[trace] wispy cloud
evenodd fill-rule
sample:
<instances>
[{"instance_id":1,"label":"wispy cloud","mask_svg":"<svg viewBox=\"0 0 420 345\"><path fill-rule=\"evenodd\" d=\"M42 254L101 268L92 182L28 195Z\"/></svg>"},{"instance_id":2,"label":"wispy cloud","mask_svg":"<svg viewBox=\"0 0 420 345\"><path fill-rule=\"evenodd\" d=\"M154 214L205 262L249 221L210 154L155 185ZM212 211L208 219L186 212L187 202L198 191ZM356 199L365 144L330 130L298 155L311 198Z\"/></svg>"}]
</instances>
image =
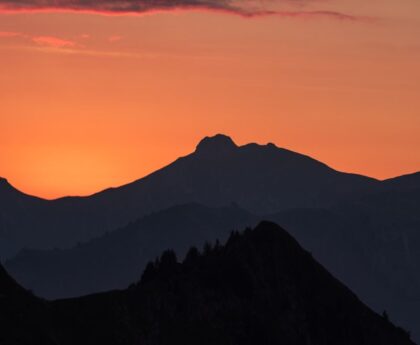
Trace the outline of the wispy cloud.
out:
<instances>
[{"instance_id":1,"label":"wispy cloud","mask_svg":"<svg viewBox=\"0 0 420 345\"><path fill-rule=\"evenodd\" d=\"M21 45L12 47L12 48L17 50L36 51L44 53L63 55L76 56L89 56L98 57L121 58L153 58L156 56L152 54L133 53L129 52L109 51L97 50L85 48L69 47L61 47L50 45L26 46Z\"/></svg>"},{"instance_id":2,"label":"wispy cloud","mask_svg":"<svg viewBox=\"0 0 420 345\"><path fill-rule=\"evenodd\" d=\"M4 38L17 37L21 36L22 34L18 32L2 31L0 31L0 38Z\"/></svg>"},{"instance_id":3,"label":"wispy cloud","mask_svg":"<svg viewBox=\"0 0 420 345\"><path fill-rule=\"evenodd\" d=\"M9 49L31 51L35 51L50 54L55 54L73 56L78 56L114 58L147 59L153 59L157 57L191 59L202 59L220 60L219 56L195 55L167 54L155 53L150 53L127 51L104 50L91 48L76 39L74 40L61 38L56 36L48 36L32 35L27 33L7 31L0 31L0 39L5 38L19 38L20 43L4 46L0 45L0 49ZM121 40L124 36L112 35L108 37L108 42L115 42ZM79 40L90 38L88 34L78 36Z\"/></svg>"},{"instance_id":4,"label":"wispy cloud","mask_svg":"<svg viewBox=\"0 0 420 345\"><path fill-rule=\"evenodd\" d=\"M71 12L94 13L106 15L138 15L150 13L166 11L189 10L198 10L203 11L207 10L228 13L250 18L264 16L277 16L298 18L321 17L326 17L341 20L354 20L359 19L355 16L339 12L323 10L311 11L298 10L294 11L280 11L267 9L260 3L257 7L255 1L245 0L97 0L37 0L33 1L23 0L0 0L0 13L39 12ZM291 1L282 0L290 5ZM281 0L277 0L273 2L281 2Z\"/></svg>"},{"instance_id":5,"label":"wispy cloud","mask_svg":"<svg viewBox=\"0 0 420 345\"><path fill-rule=\"evenodd\" d=\"M14 45L14 46L8 48L21 51L32 51L49 54L73 56L98 57L107 58L130 59L149 59L164 58L179 59L186 60L184 59L206 61L224 61L231 60L233 59L225 56L201 54L183 54L144 52L115 51L109 50L100 50L85 48L73 47L61 47L61 48L50 46L40 46Z\"/></svg>"},{"instance_id":6,"label":"wispy cloud","mask_svg":"<svg viewBox=\"0 0 420 345\"><path fill-rule=\"evenodd\" d=\"M6 31L0 31L0 39L5 38L5 39L10 38L19 39L28 42L29 44L32 43L32 45L43 47L48 47L60 49L63 48L76 48L79 46L76 41L71 40L49 35L47 36L39 35L35 35L22 32Z\"/></svg>"},{"instance_id":7,"label":"wispy cloud","mask_svg":"<svg viewBox=\"0 0 420 345\"><path fill-rule=\"evenodd\" d=\"M112 35L108 37L108 41L112 43L120 41L124 38L123 37L119 35Z\"/></svg>"},{"instance_id":8,"label":"wispy cloud","mask_svg":"<svg viewBox=\"0 0 420 345\"><path fill-rule=\"evenodd\" d=\"M76 42L52 36L34 36L36 37L32 37L32 41L37 44L43 46L47 46L57 48L72 47L76 46Z\"/></svg>"}]
</instances>

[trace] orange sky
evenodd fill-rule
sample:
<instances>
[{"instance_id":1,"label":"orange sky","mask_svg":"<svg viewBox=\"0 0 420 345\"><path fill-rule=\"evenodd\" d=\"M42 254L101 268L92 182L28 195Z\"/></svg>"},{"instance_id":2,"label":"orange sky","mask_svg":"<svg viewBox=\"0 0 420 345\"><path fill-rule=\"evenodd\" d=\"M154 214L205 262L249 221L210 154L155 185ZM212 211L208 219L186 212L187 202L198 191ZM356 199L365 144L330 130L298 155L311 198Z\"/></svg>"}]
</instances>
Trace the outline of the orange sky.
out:
<instances>
[{"instance_id":1,"label":"orange sky","mask_svg":"<svg viewBox=\"0 0 420 345\"><path fill-rule=\"evenodd\" d=\"M266 16L247 18L224 13L180 11L137 16L109 16L74 13L32 13L0 14L0 174L24 192L50 198L66 195L85 195L110 186L120 185L138 178L192 151L201 137L221 132L231 135L238 144L275 142L279 146L311 155L337 169L383 178L420 170L420 3L416 0L333 0L326 2L313 1L306 9L316 11L335 11L356 16L357 20L342 20L322 15L298 17Z\"/></svg>"}]
</instances>

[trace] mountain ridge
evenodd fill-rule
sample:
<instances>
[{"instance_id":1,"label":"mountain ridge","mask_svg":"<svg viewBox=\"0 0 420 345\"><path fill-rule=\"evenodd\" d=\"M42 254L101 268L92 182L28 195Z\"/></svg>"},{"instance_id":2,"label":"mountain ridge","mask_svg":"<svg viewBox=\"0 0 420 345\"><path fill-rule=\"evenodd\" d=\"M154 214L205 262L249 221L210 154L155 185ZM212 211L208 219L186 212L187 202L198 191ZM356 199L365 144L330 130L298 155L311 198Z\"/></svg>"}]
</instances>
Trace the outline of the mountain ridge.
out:
<instances>
[{"instance_id":1,"label":"mountain ridge","mask_svg":"<svg viewBox=\"0 0 420 345\"><path fill-rule=\"evenodd\" d=\"M118 186L108 187L93 193L86 195L68 195L50 199L46 199L35 195L29 194L13 186L6 177L0 176L0 187L7 186L15 191L25 195L46 201L57 201L69 199L87 199L101 194L106 192L111 191L125 187L130 186L147 178L181 160L196 153L200 153L204 149L205 152L209 151L216 153L217 149L224 148L230 150L253 147L282 150L293 154L297 154L303 157L308 158L321 164L337 172L351 175L360 176L376 181L390 184L398 181L404 179L420 180L420 171L405 174L383 179L378 179L370 176L357 173L342 171L336 169L327 164L308 155L302 154L295 151L279 147L275 144L270 142L266 144L250 143L238 146L230 136L220 133L212 136L207 136L200 140L195 149L192 153L179 157L172 162L162 167L151 173L130 182L124 183Z\"/></svg>"},{"instance_id":2,"label":"mountain ridge","mask_svg":"<svg viewBox=\"0 0 420 345\"><path fill-rule=\"evenodd\" d=\"M334 201L378 186L379 181L358 175L341 173L305 155L278 148L274 144L264 145L251 144L238 146L227 136L220 135L203 139L197 146L196 152L179 158L170 164L142 178L116 188L107 189L86 197L66 197L53 200L25 197L22 202L20 192L16 190L8 198L0 192L0 208L4 209L0 217L0 244L0 252L3 258L10 258L21 248L26 247L43 249L54 248L67 248L122 226L146 214L176 205L191 202L197 202L208 206L217 207L228 205L233 202L254 213L268 213L291 207L330 204ZM220 154L221 146L225 152ZM6 239L10 244L6 246ZM17 195L18 200L12 195Z\"/></svg>"},{"instance_id":3,"label":"mountain ridge","mask_svg":"<svg viewBox=\"0 0 420 345\"><path fill-rule=\"evenodd\" d=\"M192 248L182 262L178 262L175 252L168 250L148 265L140 280L126 289L72 299L51 302L41 301L27 293L25 306L16 298L0 299L0 320L6 331L0 334L0 342L24 345L53 344L57 345L78 344L128 345L138 343L154 345L179 344L189 345L254 344L268 345L272 343L326 345L344 344L349 345L414 345L405 331L394 326L387 318L379 316L368 308L346 287L337 280L305 251L285 230L272 222L262 222L253 229L248 229L241 233L233 232L225 244L206 245L202 252Z\"/></svg>"},{"instance_id":4,"label":"mountain ridge","mask_svg":"<svg viewBox=\"0 0 420 345\"><path fill-rule=\"evenodd\" d=\"M126 226L94 239L70 249L42 251L38 250L23 250L12 260L4 263L9 272L23 285L29 288L42 297L52 299L73 297L115 289L121 289L129 285L144 267L149 260L157 256L167 248L173 248L180 256L184 256L191 245L199 246L206 241L225 240L232 230L255 225L259 219L246 211L234 206L218 208L206 207L196 203L189 203L184 205L179 205L150 214L139 219Z\"/></svg>"},{"instance_id":5,"label":"mountain ridge","mask_svg":"<svg viewBox=\"0 0 420 345\"><path fill-rule=\"evenodd\" d=\"M276 150L280 150L287 153L299 155L302 158L307 158L339 173L364 177L371 180L384 182L390 180L411 175L413 174L402 175L388 179L380 180L370 176L357 173L341 171L334 168L327 164L308 155L284 148L270 142L266 144L259 144L254 142L241 145L237 145L230 136L220 133L212 136L207 136L200 140L192 153L179 157L172 162L159 168L155 171L129 182L124 183L120 185L105 188L87 195L67 195L51 199L47 199L34 195L25 193L11 184L6 177L0 177L0 183L5 182L16 191L29 196L46 201L57 201L69 199L87 199L109 191L117 190L134 184L148 178L158 172L185 158L204 151L207 152L209 151L216 155L220 148L226 148L230 151L241 149L255 148Z\"/></svg>"},{"instance_id":6,"label":"mountain ridge","mask_svg":"<svg viewBox=\"0 0 420 345\"><path fill-rule=\"evenodd\" d=\"M208 207L223 207L233 204L258 216L288 212L289 210L328 209L327 214L316 216L321 225L314 229L324 240L324 244L316 240L316 236L306 232L305 248L316 249L317 257L325 259L340 277L349 278L348 271L352 274L347 282L362 295L376 310L390 303L397 309L391 312L401 324L406 324L417 333L415 303L410 303L417 295L420 278L418 268L420 264L419 254L420 204L417 183L419 174L405 176L389 181L380 181L361 176L338 172L307 156L271 145L247 144L239 147L226 136L206 138L198 151L204 154L193 153L178 159L169 165L131 184L96 194L92 197L60 199L56 201L48 201L29 198L6 198L0 194L0 255L9 259L23 248L44 249L60 248L67 249L101 236L149 214L176 206L193 202ZM307 211L299 211L297 220L284 214L278 219L296 223L298 228L290 228L299 232L302 227L298 217L312 217ZM370 286L356 280L362 271L369 281L373 277L377 280ZM327 222L330 239L323 237L325 232L321 222ZM330 252L335 252L342 261L325 257ZM336 221L337 216L343 214L346 221ZM391 302L395 300L401 301L399 306ZM355 245L350 248L343 240ZM353 257L352 251L361 255ZM380 283L391 291L382 289ZM338 248L345 249L339 254Z\"/></svg>"}]
</instances>

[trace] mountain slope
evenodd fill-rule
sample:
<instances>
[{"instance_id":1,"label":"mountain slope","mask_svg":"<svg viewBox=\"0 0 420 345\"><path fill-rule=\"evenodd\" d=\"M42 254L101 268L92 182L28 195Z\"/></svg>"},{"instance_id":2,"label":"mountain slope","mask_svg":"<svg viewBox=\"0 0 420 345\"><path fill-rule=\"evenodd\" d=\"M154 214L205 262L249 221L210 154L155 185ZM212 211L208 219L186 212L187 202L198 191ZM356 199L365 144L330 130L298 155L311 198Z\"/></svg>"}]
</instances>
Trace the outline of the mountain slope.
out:
<instances>
[{"instance_id":1,"label":"mountain slope","mask_svg":"<svg viewBox=\"0 0 420 345\"><path fill-rule=\"evenodd\" d=\"M415 340L420 334L418 311L420 307L420 231L420 193L393 190L376 193L325 209L306 208L292 209L261 217L253 215L237 207L211 208L196 204L177 206L145 217L125 227L71 249L42 251L28 250L21 252L16 259L6 262L6 267L20 283L44 297L50 298L71 297L117 288L123 288L136 279L148 261L166 248L174 248L182 258L189 246L201 244L206 240L224 239L231 230L252 225L263 218L272 220L288 229L304 248L310 251L319 262L356 293L370 307L381 314L385 309L395 322L410 330Z\"/></svg>"},{"instance_id":2,"label":"mountain slope","mask_svg":"<svg viewBox=\"0 0 420 345\"><path fill-rule=\"evenodd\" d=\"M36 250L24 250L13 260L5 263L8 270L23 286L28 287L37 294L47 298L62 298L78 296L91 293L126 287L138 277L150 259L156 257L164 250L168 248L173 248L182 256L186 254L188 248L194 245L201 245L207 240L215 241L216 239L225 240L232 230L255 225L259 218L237 207L211 208L195 204L188 204L170 208L147 216L122 228L71 249L42 251Z\"/></svg>"},{"instance_id":3,"label":"mountain slope","mask_svg":"<svg viewBox=\"0 0 420 345\"><path fill-rule=\"evenodd\" d=\"M294 239L274 223L263 222L253 230L248 230L242 235L234 232L225 246L207 247L203 255L192 249L182 264L177 263L174 252L168 251L146 269L140 282L126 290L48 303L48 314L38 314L38 319L28 326L38 325L38 331L48 339L53 335L55 344L115 344L202 344L206 345L241 344L253 344L371 345L413 345L403 330L396 328L385 318L378 316L359 301L355 295L332 276L298 245ZM9 344L35 344L30 341L16 340L21 334L9 332L3 341ZM6 320L11 310L0 309L0 317ZM23 317L35 317L34 309L27 309Z\"/></svg>"},{"instance_id":4,"label":"mountain slope","mask_svg":"<svg viewBox=\"0 0 420 345\"><path fill-rule=\"evenodd\" d=\"M22 241L18 235L27 236L27 230L21 231L21 229L29 229L30 225L30 220L26 219L26 213L36 213L44 207L47 203L47 201L21 193L12 186L10 184L6 179L0 177L0 257L7 257L13 254L22 247Z\"/></svg>"},{"instance_id":5,"label":"mountain slope","mask_svg":"<svg viewBox=\"0 0 420 345\"><path fill-rule=\"evenodd\" d=\"M226 206L233 202L252 212L263 214L295 207L318 207L327 206L337 201L378 188L380 182L371 178L338 172L311 158L270 144L264 146L255 144L237 146L229 137L219 135L203 139L192 154L181 158L164 168L146 177L127 185L117 188L109 189L89 197L79 198L65 198L49 201L34 198L14 200L16 195L22 196L20 192L4 193L0 189L0 252L3 257L10 257L22 247L43 249L58 247L71 247L79 241L83 242L124 225L144 215L173 206L193 202L197 202L207 206Z\"/></svg>"},{"instance_id":6,"label":"mountain slope","mask_svg":"<svg viewBox=\"0 0 420 345\"><path fill-rule=\"evenodd\" d=\"M327 210L299 209L280 212L269 217L291 231L297 240L314 255L314 257L339 279L348 286L370 307L378 312L387 311L393 320L411 331L414 339L420 339L420 320L418 312L420 306L420 194L403 192L397 193L393 191L389 193L382 192L341 204Z\"/></svg>"},{"instance_id":7,"label":"mountain slope","mask_svg":"<svg viewBox=\"0 0 420 345\"><path fill-rule=\"evenodd\" d=\"M420 172L416 172L416 173L409 174L389 179L382 181L382 184L386 186L389 189L405 190L410 189L420 189Z\"/></svg>"},{"instance_id":8,"label":"mountain slope","mask_svg":"<svg viewBox=\"0 0 420 345\"><path fill-rule=\"evenodd\" d=\"M46 303L36 298L16 283L7 273L0 264L0 344L5 345L18 345L22 344L41 345L51 345L55 344L46 329L48 329L47 320L48 313Z\"/></svg>"}]
</instances>

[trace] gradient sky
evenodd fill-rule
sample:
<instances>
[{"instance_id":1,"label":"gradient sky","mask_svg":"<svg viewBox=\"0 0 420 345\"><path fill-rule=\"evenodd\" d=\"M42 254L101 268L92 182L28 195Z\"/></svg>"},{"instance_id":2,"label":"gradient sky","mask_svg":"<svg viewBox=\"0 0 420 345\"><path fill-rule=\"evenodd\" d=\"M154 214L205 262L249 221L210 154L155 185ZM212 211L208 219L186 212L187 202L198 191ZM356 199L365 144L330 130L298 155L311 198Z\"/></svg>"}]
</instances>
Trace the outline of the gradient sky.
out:
<instances>
[{"instance_id":1,"label":"gradient sky","mask_svg":"<svg viewBox=\"0 0 420 345\"><path fill-rule=\"evenodd\" d=\"M258 2L207 1L189 0L174 8L170 0L161 0L162 8L149 8L149 0L135 0L129 14L114 5L119 2L81 1L82 9L68 6L79 1L52 1L57 8L47 7L48 1L35 1L28 5L21 1L0 1L0 176L6 177L14 186L28 193L50 198L66 195L84 195L134 180L194 150L196 144L204 136L221 132L232 136L237 143L268 142L310 155L340 170L365 174L381 179L420 170L420 0L269 0Z\"/></svg>"}]
</instances>

